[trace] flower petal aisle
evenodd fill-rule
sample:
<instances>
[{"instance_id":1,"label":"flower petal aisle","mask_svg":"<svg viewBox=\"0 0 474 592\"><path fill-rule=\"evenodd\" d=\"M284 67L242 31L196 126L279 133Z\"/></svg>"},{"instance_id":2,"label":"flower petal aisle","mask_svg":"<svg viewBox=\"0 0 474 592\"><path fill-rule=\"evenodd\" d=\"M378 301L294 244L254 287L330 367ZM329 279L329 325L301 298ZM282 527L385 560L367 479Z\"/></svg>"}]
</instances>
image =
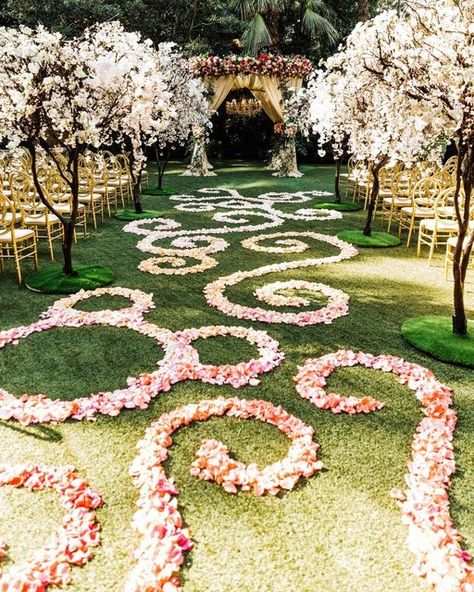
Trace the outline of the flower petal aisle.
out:
<instances>
[{"instance_id":1,"label":"flower petal aisle","mask_svg":"<svg viewBox=\"0 0 474 592\"><path fill-rule=\"evenodd\" d=\"M24 395L19 399L4 389L0 389L0 420L16 419L23 424L55 422L62 422L69 418L77 420L87 419L92 420L99 414L116 416L124 409L147 408L152 398L160 393L169 391L172 385L185 380L201 380L206 383L220 385L229 384L236 388L249 384L258 384L258 375L271 371L283 361L284 355L279 349L278 343L265 332L243 327L212 326L173 332L146 321L142 315L154 307L152 294L126 288L114 287L81 292L59 300L43 314L40 320L28 326L14 328L0 333L0 348L14 344L34 333L61 327L77 327L99 325L125 328L153 339L165 352L165 357L158 365L158 369L151 373L144 373L135 378L128 378L126 388L93 394L70 401L49 399L44 395ZM226 335L245 340L257 347L260 357L234 365L215 366L201 364L197 350L191 345L194 340ZM119 310L104 310L93 312L86 312L73 308L78 302L105 295L120 296L132 301L132 307Z\"/></svg>"},{"instance_id":2,"label":"flower petal aisle","mask_svg":"<svg viewBox=\"0 0 474 592\"><path fill-rule=\"evenodd\" d=\"M321 293L329 298L329 305L317 311L305 311L298 313L281 313L277 311L258 308L253 308L231 303L224 294L226 288L237 284L244 280L293 269L312 267L339 262L354 257L358 252L353 246L335 237L313 232L286 232L255 236L242 242L243 247L260 252L277 253L301 253L310 247L298 238L302 237L317 240L339 248L339 255L320 258L312 258L264 266L247 272L239 271L228 276L220 278L205 287L204 292L209 305L228 315L242 319L271 323L282 323L303 326L321 323L329 324L340 317L348 314L348 306L349 296L343 292L322 284L294 280L272 283L256 290L255 296L268 304L279 306L307 306L311 303L306 299L278 294L281 290L302 290ZM275 247L259 245L260 242L269 239L277 239Z\"/></svg>"},{"instance_id":3,"label":"flower petal aisle","mask_svg":"<svg viewBox=\"0 0 474 592\"><path fill-rule=\"evenodd\" d=\"M126 409L146 409L154 397L171 389L172 385L188 380L235 387L258 386L261 375L279 367L285 357L277 341L265 331L236 326L213 325L172 331L148 321L145 316L155 307L153 294L131 288L115 287L82 292L56 301L36 322L0 332L0 349L17 344L33 334L60 327L109 326L127 329L150 338L165 352L155 371L128 378L126 387L71 400L26 394L19 398L0 388L0 421L13 419L25 425L63 422L67 420L94 420L99 414L115 417ZM175 430L216 417L253 419L275 426L290 439L290 447L284 459L263 467L235 460L225 444L211 437L202 441L189 470L193 477L220 485L227 493L250 492L257 496L286 492L323 469L312 427L269 401L218 397L179 407L160 416L147 430L129 472L138 491L138 502L132 525L141 539L134 554L135 564L122 588L127 592L180 592L180 573L186 554L193 546L190 532L185 526L177 502L178 491L173 479L166 474L164 466ZM455 467L453 437L457 416L452 407L452 392L427 369L394 356L340 350L305 362L294 378L298 394L319 409L351 415L376 412L384 408L385 402L368 396L348 397L327 391L327 381L337 369L359 365L389 373L415 393L424 415L414 434L405 491L392 490L408 529L408 546L416 558L415 572L438 592L473 592L474 574L470 554L461 547L461 537L452 520L448 494ZM291 214L280 211L274 204L308 203L317 192L270 193L254 198L243 197L235 190L203 189L198 197L184 195L172 197L178 211L211 212L218 227L187 231L174 220L159 218L130 223L124 229L143 237L137 248L155 256L141 263L139 268L154 275L180 275L202 272L219 264L211 255L229 248L229 242L216 235L276 228L288 220L330 220L340 213L300 209ZM272 307L287 306L306 308L312 304L307 294L322 294L328 298L327 306L315 311L307 310L291 313L248 307L233 303L224 295L227 288L245 280L294 269L303 269L341 262L357 255L355 247L333 236L310 231L291 231L251 236L240 243L244 249L276 255L305 253L313 240L340 249L336 255L287 261L225 276L208 284L204 290L207 303L225 314L250 321L305 326L321 323L328 324L348 313L349 295L325 284L293 279L269 283L255 289L255 297ZM67 513L59 535L46 544L26 568L13 567L0 576L0 592L45 591L49 586L69 583L71 566L86 563L100 539L94 511L103 501L70 467L57 468L30 464L15 465L1 464L0 485L56 490ZM218 337L240 338L256 348L259 354L249 360L220 365L203 364L194 345L197 340ZM79 302L112 295L130 300L130 306L117 310L84 311L75 307ZM0 541L0 559L6 555L6 544ZM156 246L160 240L171 240L171 247ZM250 224L253 215L264 219L261 224ZM188 266L188 259L198 262Z\"/></svg>"}]
</instances>

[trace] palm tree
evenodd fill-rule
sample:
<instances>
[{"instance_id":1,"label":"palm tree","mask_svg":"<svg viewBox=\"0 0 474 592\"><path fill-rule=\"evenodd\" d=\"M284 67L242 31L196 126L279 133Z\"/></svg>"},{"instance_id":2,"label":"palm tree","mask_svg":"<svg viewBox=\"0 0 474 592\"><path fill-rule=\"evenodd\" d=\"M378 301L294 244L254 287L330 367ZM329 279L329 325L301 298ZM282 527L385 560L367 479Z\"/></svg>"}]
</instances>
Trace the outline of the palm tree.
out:
<instances>
[{"instance_id":1,"label":"palm tree","mask_svg":"<svg viewBox=\"0 0 474 592\"><path fill-rule=\"evenodd\" d=\"M263 48L268 47L278 51L280 45L279 22L280 15L287 7L298 8L300 12L299 27L301 33L311 36L318 34L324 34L331 43L336 43L339 34L329 20L333 15L331 8L326 5L323 0L264 0L234 0L234 7L239 13L243 20L248 21L248 25L242 37L242 41L245 51L250 55L255 55Z\"/></svg>"}]
</instances>

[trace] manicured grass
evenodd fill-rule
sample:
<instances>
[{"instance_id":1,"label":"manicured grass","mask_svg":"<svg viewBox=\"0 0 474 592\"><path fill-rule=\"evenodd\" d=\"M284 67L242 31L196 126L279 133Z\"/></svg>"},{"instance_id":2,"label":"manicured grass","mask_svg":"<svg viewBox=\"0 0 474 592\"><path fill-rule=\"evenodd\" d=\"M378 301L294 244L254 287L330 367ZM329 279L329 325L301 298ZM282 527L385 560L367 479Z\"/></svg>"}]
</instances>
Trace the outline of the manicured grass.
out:
<instances>
[{"instance_id":1,"label":"manicured grass","mask_svg":"<svg viewBox=\"0 0 474 592\"><path fill-rule=\"evenodd\" d=\"M114 418L100 417L95 421L24 427L14 422L0 422L0 463L33 462L55 465L71 464L103 495L107 504L97 513L102 527L102 545L84 568L74 568L68 592L120 592L131 569L137 538L130 525L138 496L128 472L146 428L164 413L180 406L221 396L271 400L313 427L326 469L287 494L257 498L247 493L231 496L214 484L197 481L188 471L203 438L221 439L237 459L262 465L280 459L288 449L288 440L274 428L252 421L218 418L180 430L165 468L180 489L179 506L195 543L183 567L183 592L424 592L427 586L412 573L413 557L406 544L407 528L401 522L400 511L388 492L394 487L403 488L413 435L422 415L415 396L386 373L357 368L338 370L329 381L328 389L349 395L371 395L386 402L385 410L365 416L337 416L315 408L296 394L293 378L304 361L342 348L397 355L430 368L442 382L452 387L459 420L454 444L458 473L454 476L451 497L454 521L465 538L465 547L474 552L474 404L472 370L443 363L411 347L399 332L405 319L428 314L450 316L452 307L452 286L444 280L441 253L429 267L426 258L416 258L415 249L361 250L358 257L341 263L280 273L240 283L225 292L232 302L256 306L253 290L268 282L302 279L325 283L350 294L350 314L329 326L319 325L303 328L247 322L226 316L204 303L203 287L218 277L282 261L334 255L338 250L315 240L307 252L293 255L264 254L243 249L240 244L250 233L224 235L231 247L215 256L220 265L201 274L178 276L154 276L140 272L136 266L149 256L135 248L141 237L123 232L123 222L111 218L73 248L76 264L96 262L115 271L115 285L153 293L156 308L145 316L148 321L173 330L217 324L253 327L267 331L285 351L285 362L272 373L262 376L260 385L237 390L189 380L156 397L147 410L128 410ZM27 392L66 398L124 385L127 377L154 369L164 352L153 341L127 330L101 327L44 331L0 351L0 386L19 396ZM196 195L201 187L235 188L244 196L258 197L261 193L310 190L333 191L333 167L301 166L305 176L299 180L274 178L259 164L228 162L217 165L218 178L180 177L182 163L171 163L166 185L176 189L176 193ZM43 542L63 515L53 494L29 491L0 488L0 538L11 543L11 559L24 562ZM0 330L33 323L58 297L18 289L12 268L0 276ZM257 355L255 348L237 339L212 338L195 342L203 363L234 363ZM221 227L212 217L217 212L181 213L167 197L143 196L143 207L180 223L184 229ZM312 231L330 234L363 228L365 213L353 212L336 221L308 222L291 220L267 232ZM77 304L82 311L128 306L127 300L105 297ZM307 204L279 204L287 213L332 200L326 197ZM466 301L470 317L474 317L473 283L467 283ZM41 244L41 265L48 266L47 249ZM263 220L256 215L251 222L259 225Z\"/></svg>"},{"instance_id":2,"label":"manicured grass","mask_svg":"<svg viewBox=\"0 0 474 592\"><path fill-rule=\"evenodd\" d=\"M463 365L469 367L474 368L474 321L469 322L469 332L467 336L463 336L455 335L452 330L452 319L449 317L433 316L423 316L409 319L403 323L401 331L406 340L415 347L420 350L427 353L440 360L451 363Z\"/></svg>"},{"instance_id":3,"label":"manicured grass","mask_svg":"<svg viewBox=\"0 0 474 592\"><path fill-rule=\"evenodd\" d=\"M176 192L171 188L166 188L160 189L149 187L148 188L144 188L142 192L144 195L159 196L169 196L174 194Z\"/></svg>"},{"instance_id":4,"label":"manicured grass","mask_svg":"<svg viewBox=\"0 0 474 592\"><path fill-rule=\"evenodd\" d=\"M126 210L121 210L116 213L115 218L122 221L127 221L127 222L136 220L152 218L156 217L160 217L161 213L156 210L146 210L140 213L138 213L133 210L129 209L124 209Z\"/></svg>"},{"instance_id":5,"label":"manicured grass","mask_svg":"<svg viewBox=\"0 0 474 592\"><path fill-rule=\"evenodd\" d=\"M74 275L65 275L61 267L50 267L28 276L25 280L25 285L29 290L46 294L70 294L78 292L80 290L92 290L109 285L114 282L114 274L112 270L104 266L96 265L82 265L78 264L74 266Z\"/></svg>"},{"instance_id":6,"label":"manicured grass","mask_svg":"<svg viewBox=\"0 0 474 592\"><path fill-rule=\"evenodd\" d=\"M358 211L362 209L361 205L356 203L348 202L334 203L336 202L323 202L313 206L317 209L325 209L334 210L342 212L347 212Z\"/></svg>"},{"instance_id":7,"label":"manicured grass","mask_svg":"<svg viewBox=\"0 0 474 592\"><path fill-rule=\"evenodd\" d=\"M339 232L337 236L341 239L363 248L387 248L400 246L401 242L399 238L386 232L374 231L373 230L371 236L365 236L361 230L344 230L346 231Z\"/></svg>"}]
</instances>

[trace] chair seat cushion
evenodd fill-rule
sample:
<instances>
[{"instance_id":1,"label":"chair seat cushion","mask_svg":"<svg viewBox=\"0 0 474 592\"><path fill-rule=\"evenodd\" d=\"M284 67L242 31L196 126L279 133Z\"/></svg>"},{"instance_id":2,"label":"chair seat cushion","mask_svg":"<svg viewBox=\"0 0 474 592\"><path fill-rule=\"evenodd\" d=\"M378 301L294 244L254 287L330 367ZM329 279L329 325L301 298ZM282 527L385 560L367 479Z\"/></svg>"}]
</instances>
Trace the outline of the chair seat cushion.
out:
<instances>
[{"instance_id":1,"label":"chair seat cushion","mask_svg":"<svg viewBox=\"0 0 474 592\"><path fill-rule=\"evenodd\" d=\"M458 232L459 228L457 221L451 220L441 220L430 219L426 220L422 220L420 224L424 228L428 230L434 230L435 228L439 231L449 231Z\"/></svg>"},{"instance_id":2,"label":"chair seat cushion","mask_svg":"<svg viewBox=\"0 0 474 592\"><path fill-rule=\"evenodd\" d=\"M20 241L32 238L34 238L35 234L33 230L27 229L14 229L11 231L0 231L0 243L12 243L13 240Z\"/></svg>"},{"instance_id":3,"label":"chair seat cushion","mask_svg":"<svg viewBox=\"0 0 474 592\"><path fill-rule=\"evenodd\" d=\"M430 208L426 207L419 207L415 208L411 207L404 207L403 206L402 211L411 215L414 213L415 217L434 217L435 213L433 212L435 211Z\"/></svg>"},{"instance_id":4,"label":"chair seat cushion","mask_svg":"<svg viewBox=\"0 0 474 592\"><path fill-rule=\"evenodd\" d=\"M89 195L79 195L79 202L82 203L87 204L93 202L101 202L102 200L102 194L94 193L92 195L88 194Z\"/></svg>"},{"instance_id":5,"label":"chair seat cushion","mask_svg":"<svg viewBox=\"0 0 474 592\"><path fill-rule=\"evenodd\" d=\"M407 198L393 198L395 199L389 198L385 198L384 201L385 204L390 205L392 204L397 207L406 207L410 205L411 203L411 199Z\"/></svg>"},{"instance_id":6,"label":"chair seat cushion","mask_svg":"<svg viewBox=\"0 0 474 592\"><path fill-rule=\"evenodd\" d=\"M59 222L59 218L51 213L46 214L32 214L28 216L23 220L26 225L35 225L44 226L54 224Z\"/></svg>"},{"instance_id":7,"label":"chair seat cushion","mask_svg":"<svg viewBox=\"0 0 474 592\"><path fill-rule=\"evenodd\" d=\"M434 201L428 198L416 198L416 200L418 207L430 207L432 204L433 202Z\"/></svg>"},{"instance_id":8,"label":"chair seat cushion","mask_svg":"<svg viewBox=\"0 0 474 592\"><path fill-rule=\"evenodd\" d=\"M115 189L114 187L108 188L104 186L95 186L94 189L94 194L101 195L101 196L106 194L109 191L115 191Z\"/></svg>"},{"instance_id":9,"label":"chair seat cushion","mask_svg":"<svg viewBox=\"0 0 474 592\"><path fill-rule=\"evenodd\" d=\"M54 209L60 213L70 213L71 211L71 207L69 204L65 203L66 204L54 204ZM78 206L78 211L84 210L85 206L79 203Z\"/></svg>"},{"instance_id":10,"label":"chair seat cushion","mask_svg":"<svg viewBox=\"0 0 474 592\"><path fill-rule=\"evenodd\" d=\"M4 220L6 223L10 223L13 219L16 223L17 222L21 221L22 217L20 213L16 213L14 214L11 212L7 212L5 215Z\"/></svg>"},{"instance_id":11,"label":"chair seat cushion","mask_svg":"<svg viewBox=\"0 0 474 592\"><path fill-rule=\"evenodd\" d=\"M457 235L448 239L447 244L451 247L456 247L458 239ZM468 242L469 239L467 237L464 242L464 247L467 246ZM472 251L471 256L471 258L474 257L473 252L474 254L474 251Z\"/></svg>"}]
</instances>

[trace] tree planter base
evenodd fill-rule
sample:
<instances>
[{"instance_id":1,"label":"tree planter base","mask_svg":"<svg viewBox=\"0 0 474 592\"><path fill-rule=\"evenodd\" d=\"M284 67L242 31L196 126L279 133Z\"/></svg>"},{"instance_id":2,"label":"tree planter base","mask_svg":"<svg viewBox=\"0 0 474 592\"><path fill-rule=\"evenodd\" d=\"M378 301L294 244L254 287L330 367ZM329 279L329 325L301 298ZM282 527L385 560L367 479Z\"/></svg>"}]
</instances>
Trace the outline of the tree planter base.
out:
<instances>
[{"instance_id":1,"label":"tree planter base","mask_svg":"<svg viewBox=\"0 0 474 592\"><path fill-rule=\"evenodd\" d=\"M128 209L119 211L115 216L116 219L127 222L144 219L161 217L163 213L153 210L146 210L140 213L137 213L133 210Z\"/></svg>"},{"instance_id":2,"label":"tree planter base","mask_svg":"<svg viewBox=\"0 0 474 592\"><path fill-rule=\"evenodd\" d=\"M142 195L163 196L168 196L172 195L177 192L168 189L146 188L141 191Z\"/></svg>"},{"instance_id":3,"label":"tree planter base","mask_svg":"<svg viewBox=\"0 0 474 592\"><path fill-rule=\"evenodd\" d=\"M43 270L27 277L25 281L25 286L31 291L47 294L72 294L82 290L92 290L109 285L114 281L114 273L108 268L97 265L74 265L76 275L72 276L68 276L64 274L61 267L54 267Z\"/></svg>"},{"instance_id":4,"label":"tree planter base","mask_svg":"<svg viewBox=\"0 0 474 592\"><path fill-rule=\"evenodd\" d=\"M452 317L432 316L418 317L408 319L402 326L401 331L404 338L413 346L439 360L458 365L474 368L474 321L469 321L469 334L466 336L460 336L453 333L452 328Z\"/></svg>"},{"instance_id":5,"label":"tree planter base","mask_svg":"<svg viewBox=\"0 0 474 592\"><path fill-rule=\"evenodd\" d=\"M361 210L362 206L359 204L351 202L344 202L340 203L330 202L325 202L323 203L319 203L315 205L315 209L323 209L334 210L344 212L348 212Z\"/></svg>"},{"instance_id":6,"label":"tree planter base","mask_svg":"<svg viewBox=\"0 0 474 592\"><path fill-rule=\"evenodd\" d=\"M385 232L373 231L371 236L365 236L361 230L346 230L338 233L337 237L343 240L351 243L356 246L364 248L387 248L400 246L401 242L398 237Z\"/></svg>"}]
</instances>

